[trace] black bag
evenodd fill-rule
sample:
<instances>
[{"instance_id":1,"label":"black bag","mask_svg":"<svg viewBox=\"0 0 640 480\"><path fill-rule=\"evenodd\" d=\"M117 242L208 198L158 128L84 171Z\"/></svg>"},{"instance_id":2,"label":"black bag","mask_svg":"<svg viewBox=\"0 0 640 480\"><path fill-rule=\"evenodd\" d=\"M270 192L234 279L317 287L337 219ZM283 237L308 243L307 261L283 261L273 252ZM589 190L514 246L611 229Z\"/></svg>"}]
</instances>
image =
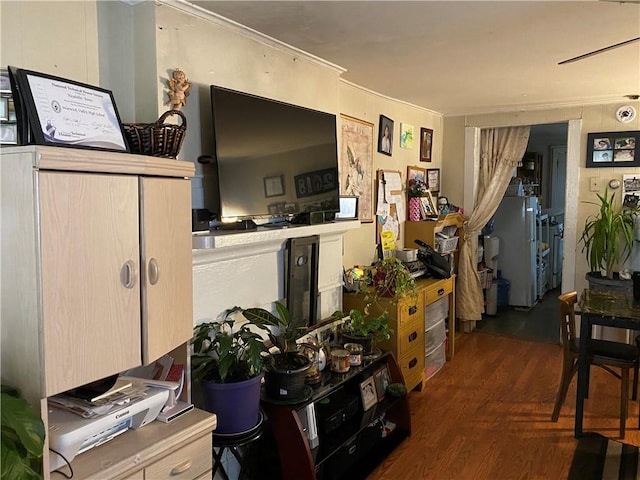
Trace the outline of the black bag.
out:
<instances>
[{"instance_id":1,"label":"black bag","mask_svg":"<svg viewBox=\"0 0 640 480\"><path fill-rule=\"evenodd\" d=\"M444 256L436 252L431 246L420 240L415 240L415 243L420 246L417 256L419 261L423 263L428 272L436 278L443 279L450 278L451 274L451 267L448 259Z\"/></svg>"}]
</instances>

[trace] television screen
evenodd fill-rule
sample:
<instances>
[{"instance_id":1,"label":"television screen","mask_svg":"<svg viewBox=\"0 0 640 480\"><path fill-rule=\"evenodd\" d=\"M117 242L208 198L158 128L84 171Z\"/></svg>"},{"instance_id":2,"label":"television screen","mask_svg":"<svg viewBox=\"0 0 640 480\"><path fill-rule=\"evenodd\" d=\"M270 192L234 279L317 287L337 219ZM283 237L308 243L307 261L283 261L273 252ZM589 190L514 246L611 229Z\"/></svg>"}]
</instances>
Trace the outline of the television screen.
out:
<instances>
[{"instance_id":1,"label":"television screen","mask_svg":"<svg viewBox=\"0 0 640 480\"><path fill-rule=\"evenodd\" d=\"M314 211L339 211L339 199L336 121L335 115L289 104L215 86L211 86L215 155L217 169L219 204L218 219L225 220L283 217Z\"/></svg>"}]
</instances>

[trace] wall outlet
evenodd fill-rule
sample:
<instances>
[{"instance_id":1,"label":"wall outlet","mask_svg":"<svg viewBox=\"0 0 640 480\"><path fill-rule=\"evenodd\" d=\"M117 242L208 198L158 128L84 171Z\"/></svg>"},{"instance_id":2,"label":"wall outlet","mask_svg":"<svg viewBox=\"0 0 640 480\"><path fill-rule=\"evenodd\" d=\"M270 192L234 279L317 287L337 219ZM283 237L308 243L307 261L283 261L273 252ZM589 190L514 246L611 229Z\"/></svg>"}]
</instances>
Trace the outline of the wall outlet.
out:
<instances>
[{"instance_id":1,"label":"wall outlet","mask_svg":"<svg viewBox=\"0 0 640 480\"><path fill-rule=\"evenodd\" d=\"M589 185L590 187L590 191L595 192L599 191L601 187L601 181L600 177L590 177L590 181Z\"/></svg>"}]
</instances>

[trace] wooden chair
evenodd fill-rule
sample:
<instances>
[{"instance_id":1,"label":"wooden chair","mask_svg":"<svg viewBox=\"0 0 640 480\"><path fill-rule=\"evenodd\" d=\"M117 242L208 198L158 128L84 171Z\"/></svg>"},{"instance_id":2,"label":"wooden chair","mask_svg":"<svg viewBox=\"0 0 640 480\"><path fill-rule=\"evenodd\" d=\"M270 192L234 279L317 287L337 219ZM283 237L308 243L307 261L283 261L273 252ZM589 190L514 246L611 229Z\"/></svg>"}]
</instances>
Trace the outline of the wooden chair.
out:
<instances>
[{"instance_id":1,"label":"wooden chair","mask_svg":"<svg viewBox=\"0 0 640 480\"><path fill-rule=\"evenodd\" d=\"M621 380L620 425L620 437L623 438L625 434L625 422L628 414L629 378L629 371L632 367L634 372L632 400L637 398L638 369L640 353L638 347L620 342L592 339L589 345L588 356L590 365L595 365L602 368ZM560 319L562 334L563 356L563 363L561 379L552 415L552 421L558 421L560 410L565 400L571 380L577 371L578 365L579 339L575 334L575 311L574 306L577 301L577 293L573 291L559 295L560 307ZM612 368L620 368L619 373ZM588 387L585 396L588 396Z\"/></svg>"}]
</instances>

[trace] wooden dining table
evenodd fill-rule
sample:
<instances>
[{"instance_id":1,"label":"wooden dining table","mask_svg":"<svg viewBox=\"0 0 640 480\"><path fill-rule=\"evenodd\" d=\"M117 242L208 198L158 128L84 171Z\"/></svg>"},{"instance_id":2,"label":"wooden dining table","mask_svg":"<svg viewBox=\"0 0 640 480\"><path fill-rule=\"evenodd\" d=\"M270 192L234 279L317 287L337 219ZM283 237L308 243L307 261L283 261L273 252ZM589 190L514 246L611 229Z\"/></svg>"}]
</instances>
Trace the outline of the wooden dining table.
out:
<instances>
[{"instance_id":1,"label":"wooden dining table","mask_svg":"<svg viewBox=\"0 0 640 480\"><path fill-rule=\"evenodd\" d=\"M588 394L589 372L589 363L587 353L587 346L592 337L593 325L606 326L634 330L640 330L640 302L634 302L632 293L604 290L595 290L585 289L582 293L577 304L576 313L581 314L578 368L578 375L574 434L576 438L581 437L582 433L584 408L584 401Z\"/></svg>"}]
</instances>

